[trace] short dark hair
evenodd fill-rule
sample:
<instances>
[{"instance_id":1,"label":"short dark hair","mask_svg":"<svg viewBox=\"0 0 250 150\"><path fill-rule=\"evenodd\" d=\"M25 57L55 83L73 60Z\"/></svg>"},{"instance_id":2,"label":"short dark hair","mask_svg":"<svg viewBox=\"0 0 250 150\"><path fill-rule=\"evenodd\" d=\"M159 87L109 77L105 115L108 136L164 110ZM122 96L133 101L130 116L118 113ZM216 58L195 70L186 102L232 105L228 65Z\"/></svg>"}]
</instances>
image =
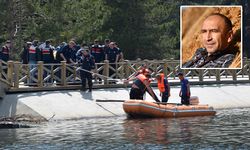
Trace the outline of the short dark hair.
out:
<instances>
[{"instance_id":1,"label":"short dark hair","mask_svg":"<svg viewBox=\"0 0 250 150\"><path fill-rule=\"evenodd\" d=\"M183 74L184 73L181 72L177 73L177 76L183 76Z\"/></svg>"},{"instance_id":2,"label":"short dark hair","mask_svg":"<svg viewBox=\"0 0 250 150\"><path fill-rule=\"evenodd\" d=\"M110 42L110 39L105 39L105 42L108 43Z\"/></svg>"},{"instance_id":3,"label":"short dark hair","mask_svg":"<svg viewBox=\"0 0 250 150\"><path fill-rule=\"evenodd\" d=\"M206 19L211 16L217 16L221 17L224 21L226 25L228 31L232 30L232 25L233 27L231 20L229 18L222 14L218 13L213 13L209 15L206 17Z\"/></svg>"}]
</instances>

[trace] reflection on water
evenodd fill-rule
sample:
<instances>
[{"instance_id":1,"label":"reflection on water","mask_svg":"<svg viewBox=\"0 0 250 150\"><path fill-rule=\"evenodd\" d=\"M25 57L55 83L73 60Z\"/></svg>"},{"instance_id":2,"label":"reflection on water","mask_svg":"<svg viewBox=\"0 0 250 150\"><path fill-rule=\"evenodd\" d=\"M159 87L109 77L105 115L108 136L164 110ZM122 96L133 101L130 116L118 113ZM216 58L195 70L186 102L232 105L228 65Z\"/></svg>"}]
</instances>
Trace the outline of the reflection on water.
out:
<instances>
[{"instance_id":1,"label":"reflection on water","mask_svg":"<svg viewBox=\"0 0 250 150\"><path fill-rule=\"evenodd\" d=\"M13 129L0 129L0 148L7 149L120 149L187 149L250 149L250 109L246 107L245 109L219 110L216 116L212 117L177 118L167 119L136 119L130 120L125 117L87 119L72 121L51 122L37 125L33 128Z\"/></svg>"}]
</instances>

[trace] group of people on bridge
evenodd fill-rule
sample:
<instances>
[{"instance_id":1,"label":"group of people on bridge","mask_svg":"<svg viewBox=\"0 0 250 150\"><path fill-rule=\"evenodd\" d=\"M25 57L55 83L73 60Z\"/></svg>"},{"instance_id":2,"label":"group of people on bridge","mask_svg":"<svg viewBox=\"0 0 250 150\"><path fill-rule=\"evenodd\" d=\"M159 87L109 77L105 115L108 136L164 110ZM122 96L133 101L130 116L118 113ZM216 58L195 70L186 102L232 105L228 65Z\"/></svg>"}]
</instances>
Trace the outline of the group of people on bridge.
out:
<instances>
[{"instance_id":1,"label":"group of people on bridge","mask_svg":"<svg viewBox=\"0 0 250 150\"><path fill-rule=\"evenodd\" d=\"M51 41L47 39L44 43L38 44L40 43L36 40L32 42L27 42L22 52L21 58L23 64L30 64L31 70L38 61L42 61L46 64L54 63L58 63L64 61L69 64L81 64L81 69L80 74L81 78L82 86L81 90L86 91L86 81L88 81L89 92L91 92L93 83L92 82L92 72L91 70L95 68L95 63L100 63L107 59L112 64L114 64L120 60L123 59L123 55L116 42L112 42L107 39L104 45L99 44L97 38L91 46L84 43L80 46L81 45L76 44L75 40L70 40L68 44L64 42L56 48L51 45ZM132 77L127 79L124 83L127 83L133 79L133 83L130 92L130 99L142 99L146 91L150 94L155 101L160 102L158 98L155 94L153 90L150 86L152 70L143 65L141 70L140 70ZM161 100L163 102L168 102L170 95L170 86L167 77L162 73L156 75L156 79L158 84L158 88L160 92ZM181 98L181 103L188 105L190 97L190 88L188 79L184 77L183 73L178 73L178 76L181 82L181 89L179 95ZM7 40L0 53L0 60L5 61L9 61L9 55L11 42Z\"/></svg>"},{"instance_id":2,"label":"group of people on bridge","mask_svg":"<svg viewBox=\"0 0 250 150\"><path fill-rule=\"evenodd\" d=\"M43 61L44 64L61 63L59 62L64 61L68 64L77 65L75 64L80 64L82 69L80 73L81 78L82 82L82 90L86 90L86 80L88 81L89 87L90 92L92 88L92 77L91 70L95 68L95 63L101 63L105 61L103 60L108 60L110 64L114 67L117 62L123 59L123 54L117 43L108 39L105 39L104 44L101 44L98 39L95 39L93 43L89 45L84 42L81 45L77 44L75 39L71 39L68 43L63 42L58 46L56 47L52 45L50 40L46 40L45 42L39 42L37 39L32 42L26 42L24 47L21 53L21 62L24 64L29 64L31 70L34 68L38 61ZM0 60L4 61L6 62L10 60L11 45L11 41L8 40L2 48L0 52ZM35 76L35 74L31 72L31 76ZM110 70L110 74L112 74L112 70ZM102 71L99 73L102 74Z\"/></svg>"}]
</instances>

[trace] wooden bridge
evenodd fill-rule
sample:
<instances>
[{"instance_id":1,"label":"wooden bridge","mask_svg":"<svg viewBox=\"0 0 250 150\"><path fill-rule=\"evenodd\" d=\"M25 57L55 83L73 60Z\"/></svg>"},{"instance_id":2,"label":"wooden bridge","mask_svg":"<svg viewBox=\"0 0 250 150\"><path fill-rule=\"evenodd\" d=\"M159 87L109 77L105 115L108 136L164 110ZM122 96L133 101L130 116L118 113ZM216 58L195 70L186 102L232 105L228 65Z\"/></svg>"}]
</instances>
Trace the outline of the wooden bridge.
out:
<instances>
[{"instance_id":1,"label":"wooden bridge","mask_svg":"<svg viewBox=\"0 0 250 150\"><path fill-rule=\"evenodd\" d=\"M170 84L179 84L179 80L175 73L182 71L189 79L192 84L199 84L203 85L210 84L223 84L227 83L231 84L240 83L250 83L250 60L245 59L243 62L243 69L189 69L181 70L179 64L179 60L147 60L125 61L114 64L109 63L108 61L104 61L104 63L97 63L94 70L94 88L113 87L125 87L123 80L134 75L141 67L144 63L145 64L154 70L152 77L154 77L157 73L162 72L168 77ZM81 70L80 66L67 64L63 61L57 64L45 64L41 61L36 64L23 64L20 62L9 61L7 62L0 61L0 83L8 86L7 92L14 92L37 91L50 90L71 89L75 89L80 88L80 70ZM101 78L101 82L99 81Z\"/></svg>"}]
</instances>

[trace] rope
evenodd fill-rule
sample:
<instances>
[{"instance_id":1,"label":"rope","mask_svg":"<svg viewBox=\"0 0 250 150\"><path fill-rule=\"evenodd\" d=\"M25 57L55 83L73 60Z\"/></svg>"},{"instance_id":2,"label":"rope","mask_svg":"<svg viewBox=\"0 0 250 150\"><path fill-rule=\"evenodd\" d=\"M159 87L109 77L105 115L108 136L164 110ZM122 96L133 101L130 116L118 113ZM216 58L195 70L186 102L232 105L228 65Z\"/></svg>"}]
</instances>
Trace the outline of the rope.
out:
<instances>
[{"instance_id":1,"label":"rope","mask_svg":"<svg viewBox=\"0 0 250 150\"><path fill-rule=\"evenodd\" d=\"M75 67L73 68L84 71L90 73L94 75L97 75L107 79L115 80L115 79L104 75L98 74L100 73L95 73L95 72L84 69Z\"/></svg>"}]
</instances>

